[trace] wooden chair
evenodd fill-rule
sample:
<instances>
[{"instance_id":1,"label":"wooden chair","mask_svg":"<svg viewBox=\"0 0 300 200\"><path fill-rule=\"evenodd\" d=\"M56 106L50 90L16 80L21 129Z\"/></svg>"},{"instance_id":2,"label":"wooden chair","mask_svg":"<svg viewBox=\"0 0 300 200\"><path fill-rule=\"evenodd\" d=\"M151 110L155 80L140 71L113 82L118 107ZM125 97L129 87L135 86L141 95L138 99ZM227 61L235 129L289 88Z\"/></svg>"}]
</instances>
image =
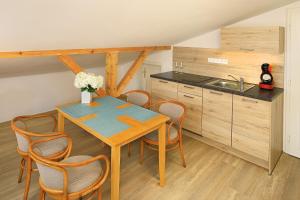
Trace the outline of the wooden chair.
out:
<instances>
[{"instance_id":1,"label":"wooden chair","mask_svg":"<svg viewBox=\"0 0 300 200\"><path fill-rule=\"evenodd\" d=\"M132 90L122 94L126 97L126 101L133 104L146 108L150 108L151 102L151 97L149 93L145 91L141 90ZM131 154L131 145L129 142L128 147L128 156L132 155Z\"/></svg>"},{"instance_id":2,"label":"wooden chair","mask_svg":"<svg viewBox=\"0 0 300 200\"><path fill-rule=\"evenodd\" d=\"M178 148L182 161L183 168L187 166L185 161L183 149L182 134L182 127L186 111L186 109L185 105L180 102L173 100L169 100L171 101L164 101L160 102L156 105L151 105L156 107L157 105L158 112L167 116L171 118L167 125L166 130L166 151L174 150L174 149ZM144 136L141 141L140 146L140 163L142 164L143 163L144 155L144 144L148 147L153 150L158 150L158 131L155 131L151 133Z\"/></svg>"},{"instance_id":3,"label":"wooden chair","mask_svg":"<svg viewBox=\"0 0 300 200\"><path fill-rule=\"evenodd\" d=\"M55 140L52 140L46 143L41 144L36 148L39 148L42 155L49 159L56 160L62 159L70 153L72 146L72 140L67 136L63 133L59 132L55 132L57 124L55 116L50 115L46 115L36 115L20 116L12 119L11 123L11 127L14 132L16 136L17 142L17 151L20 155L22 157L20 165L20 170L18 179L18 183L22 182L22 178L25 166L26 164L26 179L24 195L23 199L27 199L30 186L31 176L32 171L36 171L37 170L32 168L32 161L29 155L28 150L30 142L39 138L51 137L61 135L65 135L65 138L59 138ZM30 131L27 125L31 120L40 119L43 118L49 118L53 120L53 129L49 132L45 133L37 132Z\"/></svg>"},{"instance_id":4,"label":"wooden chair","mask_svg":"<svg viewBox=\"0 0 300 200\"><path fill-rule=\"evenodd\" d=\"M94 195L97 191L97 199L101 200L102 196L101 188L108 176L110 163L108 159L105 155L101 155L94 157L84 155L68 157L59 162L50 160L42 156L37 148L40 144L45 143L65 137L64 135L42 140L33 141L29 148L29 152L32 159L36 162L40 176L39 182L41 190L40 196L40 200L44 200L46 193L53 199L66 200L78 199L90 194L87 199L92 199ZM102 167L99 161L103 161Z\"/></svg>"}]
</instances>

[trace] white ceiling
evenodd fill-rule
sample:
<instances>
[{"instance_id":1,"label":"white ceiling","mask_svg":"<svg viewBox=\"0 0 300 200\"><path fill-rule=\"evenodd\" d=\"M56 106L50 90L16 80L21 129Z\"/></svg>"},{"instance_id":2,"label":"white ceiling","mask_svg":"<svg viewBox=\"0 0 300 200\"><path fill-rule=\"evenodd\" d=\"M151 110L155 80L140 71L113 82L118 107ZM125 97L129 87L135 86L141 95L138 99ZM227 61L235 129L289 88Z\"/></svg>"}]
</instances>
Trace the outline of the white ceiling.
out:
<instances>
[{"instance_id":1,"label":"white ceiling","mask_svg":"<svg viewBox=\"0 0 300 200\"><path fill-rule=\"evenodd\" d=\"M87 48L133 46L141 46L175 44L184 40L220 27L234 23L241 20L290 3L297 0L173 0L50 0L28 0L24 1L16 0L1 0L0 15L0 51L8 51L52 49ZM24 58L15 60L9 59L0 60L0 77L19 74L26 68L39 73L51 70L60 70L61 66L54 58ZM101 64L100 56L89 59L81 55L82 64L86 66L96 66Z\"/></svg>"}]
</instances>

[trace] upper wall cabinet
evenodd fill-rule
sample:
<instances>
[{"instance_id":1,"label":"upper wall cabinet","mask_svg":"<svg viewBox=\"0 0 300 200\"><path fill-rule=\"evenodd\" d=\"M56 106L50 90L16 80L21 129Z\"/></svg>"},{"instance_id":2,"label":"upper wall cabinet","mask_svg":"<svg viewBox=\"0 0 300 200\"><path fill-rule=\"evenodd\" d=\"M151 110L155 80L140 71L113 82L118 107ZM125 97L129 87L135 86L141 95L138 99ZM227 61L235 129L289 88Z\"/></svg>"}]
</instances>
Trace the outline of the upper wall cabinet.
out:
<instances>
[{"instance_id":1,"label":"upper wall cabinet","mask_svg":"<svg viewBox=\"0 0 300 200\"><path fill-rule=\"evenodd\" d=\"M247 51L251 52L272 53L284 53L284 27L230 27L228 28L221 28L221 48L225 50L236 51Z\"/></svg>"}]
</instances>

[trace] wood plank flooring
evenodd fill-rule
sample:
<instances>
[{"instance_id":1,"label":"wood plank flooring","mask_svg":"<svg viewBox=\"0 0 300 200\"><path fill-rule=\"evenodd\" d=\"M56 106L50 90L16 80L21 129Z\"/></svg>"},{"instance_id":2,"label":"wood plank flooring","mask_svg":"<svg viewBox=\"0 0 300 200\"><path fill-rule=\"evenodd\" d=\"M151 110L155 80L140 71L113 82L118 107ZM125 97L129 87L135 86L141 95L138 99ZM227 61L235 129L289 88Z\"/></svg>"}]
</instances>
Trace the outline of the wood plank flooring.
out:
<instances>
[{"instance_id":1,"label":"wood plank flooring","mask_svg":"<svg viewBox=\"0 0 300 200\"><path fill-rule=\"evenodd\" d=\"M182 167L178 151L168 152L167 156L166 175L167 183L165 187L161 188L158 184L158 173L157 152L147 149L145 151L145 160L143 166L138 163L139 142L135 142L132 147L133 151L131 157L127 157L127 148L122 148L121 169L121 199L124 200L193 200L251 200L300 200L300 159L283 154L271 177L268 175L267 171L262 168L216 149L189 137L185 136L184 140L185 154L187 162L187 168ZM16 151L16 139L8 124L0 124L0 199L7 200L19 200L23 198L24 181L19 184L17 182L18 170L20 158ZM110 151L109 147L104 147L101 142L96 139L73 124L66 122L66 132L70 134L73 139L74 147L71 155L87 154L88 155L97 155L103 153L110 156ZM31 184L29 198L31 200L38 199L39 188L37 183L38 173L35 173ZM107 180L104 187L103 200L110 199L110 180ZM49 121L35 123L32 127L49 127Z\"/></svg>"}]
</instances>

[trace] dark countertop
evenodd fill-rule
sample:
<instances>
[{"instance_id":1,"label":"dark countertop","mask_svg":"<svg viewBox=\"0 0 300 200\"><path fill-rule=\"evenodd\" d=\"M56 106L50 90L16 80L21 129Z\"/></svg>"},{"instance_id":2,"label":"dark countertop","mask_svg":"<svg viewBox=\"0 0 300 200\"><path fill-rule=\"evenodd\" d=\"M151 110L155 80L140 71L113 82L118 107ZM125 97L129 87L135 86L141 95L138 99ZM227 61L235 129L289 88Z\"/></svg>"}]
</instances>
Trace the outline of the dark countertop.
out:
<instances>
[{"instance_id":1,"label":"dark countertop","mask_svg":"<svg viewBox=\"0 0 300 200\"><path fill-rule=\"evenodd\" d=\"M207 85L205 84L207 83L218 78L185 73L176 73L173 71L169 71L171 72L168 72L156 74L151 75L151 77L170 81L196 86L204 88L211 89L228 93L230 93L238 95L257 99L271 102L272 101L280 94L284 91L282 90L284 89L275 87L273 90L266 90L260 89L258 85L256 85L252 88L248 90L245 92L234 91L226 89L221 88L217 88L213 86Z\"/></svg>"}]
</instances>

